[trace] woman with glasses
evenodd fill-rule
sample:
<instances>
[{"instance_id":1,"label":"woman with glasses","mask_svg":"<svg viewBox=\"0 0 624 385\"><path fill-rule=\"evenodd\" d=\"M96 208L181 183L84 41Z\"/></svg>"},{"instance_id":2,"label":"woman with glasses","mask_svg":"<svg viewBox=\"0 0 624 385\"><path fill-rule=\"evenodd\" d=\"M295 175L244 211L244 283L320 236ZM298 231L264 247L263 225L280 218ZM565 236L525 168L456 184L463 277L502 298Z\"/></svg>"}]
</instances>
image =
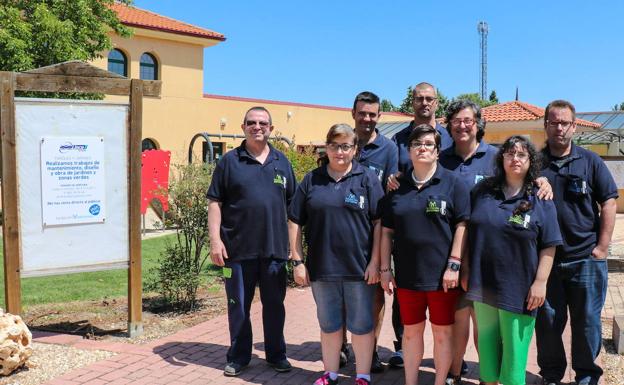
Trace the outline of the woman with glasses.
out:
<instances>
[{"instance_id":1,"label":"woman with glasses","mask_svg":"<svg viewBox=\"0 0 624 385\"><path fill-rule=\"evenodd\" d=\"M435 385L444 385L452 358L452 331L456 301L459 294L459 273L464 244L465 227L470 213L469 188L459 181L458 177L438 164L441 139L436 129L424 123L415 127L408 138L409 151L412 167L401 178L399 188L391 192L382 200L381 209L382 214L381 259L380 267L382 286L389 294L396 288L404 331L402 343L406 385L415 385L418 381L419 367L423 356L424 346L423 336L427 309L434 337L434 360L436 372ZM395 275L391 270L390 256L392 252Z\"/></svg>"},{"instance_id":2,"label":"woman with glasses","mask_svg":"<svg viewBox=\"0 0 624 385\"><path fill-rule=\"evenodd\" d=\"M472 210L468 232L470 251L470 273L467 298L473 301L477 320L480 369L480 378L488 384L524 385L528 351L534 328L537 309L544 303L547 279L551 269L556 246L562 244L555 207L553 201L537 199L533 182L539 174L540 166L537 151L528 140L520 136L512 136L505 141L497 154L494 176L487 178L472 190L471 199Z\"/></svg>"},{"instance_id":3,"label":"woman with glasses","mask_svg":"<svg viewBox=\"0 0 624 385\"><path fill-rule=\"evenodd\" d=\"M328 385L337 383L343 324L352 334L352 345L356 360L356 385L366 385L371 383L370 372L374 342L373 301L375 290L375 283L379 282L379 258L378 247L380 228L376 205L383 195L381 184L374 171L362 166L354 159L357 149L357 137L355 132L348 124L338 124L331 127L327 135L325 157L321 159L320 167L307 174L299 185L289 207L289 235L291 247L294 279L300 285L310 284L317 307L317 315L321 330L321 342L324 373L313 385ZM308 251L305 265L301 263L303 259L302 242L302 226L304 230Z\"/></svg>"}]
</instances>

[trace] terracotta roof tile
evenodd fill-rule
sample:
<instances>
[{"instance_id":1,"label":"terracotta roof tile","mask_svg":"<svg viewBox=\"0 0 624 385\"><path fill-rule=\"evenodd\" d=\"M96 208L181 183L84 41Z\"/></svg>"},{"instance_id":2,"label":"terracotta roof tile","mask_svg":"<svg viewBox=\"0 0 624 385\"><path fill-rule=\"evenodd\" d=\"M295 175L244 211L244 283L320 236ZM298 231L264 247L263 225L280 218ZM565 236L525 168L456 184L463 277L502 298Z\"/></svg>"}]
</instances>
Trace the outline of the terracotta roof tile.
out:
<instances>
[{"instance_id":1,"label":"terracotta roof tile","mask_svg":"<svg viewBox=\"0 0 624 385\"><path fill-rule=\"evenodd\" d=\"M223 34L189 24L170 18L145 10L131 6L115 3L111 7L117 14L121 22L125 25L133 27L162 31L172 33L210 39L215 40L224 41L225 37Z\"/></svg>"},{"instance_id":2,"label":"terracotta roof tile","mask_svg":"<svg viewBox=\"0 0 624 385\"><path fill-rule=\"evenodd\" d=\"M516 101L511 101L483 108L482 113L485 120L489 122L514 121L539 120L543 118L545 113L544 109L524 102ZM600 124L581 119L577 119L577 124L582 126L594 128L601 128Z\"/></svg>"}]
</instances>

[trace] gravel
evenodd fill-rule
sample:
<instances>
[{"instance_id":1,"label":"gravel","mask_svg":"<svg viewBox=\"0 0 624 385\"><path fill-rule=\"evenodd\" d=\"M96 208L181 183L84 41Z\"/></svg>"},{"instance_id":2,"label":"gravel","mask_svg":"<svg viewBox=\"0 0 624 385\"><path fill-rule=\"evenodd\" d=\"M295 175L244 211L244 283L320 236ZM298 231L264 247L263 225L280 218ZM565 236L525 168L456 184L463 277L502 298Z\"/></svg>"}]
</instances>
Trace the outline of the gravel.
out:
<instances>
[{"instance_id":1,"label":"gravel","mask_svg":"<svg viewBox=\"0 0 624 385\"><path fill-rule=\"evenodd\" d=\"M35 341L32 345L33 349L33 354L25 366L8 377L0 378L0 385L35 385L40 384L62 375L70 371L113 356L115 353L103 351L84 350L62 345L36 343Z\"/></svg>"}]
</instances>

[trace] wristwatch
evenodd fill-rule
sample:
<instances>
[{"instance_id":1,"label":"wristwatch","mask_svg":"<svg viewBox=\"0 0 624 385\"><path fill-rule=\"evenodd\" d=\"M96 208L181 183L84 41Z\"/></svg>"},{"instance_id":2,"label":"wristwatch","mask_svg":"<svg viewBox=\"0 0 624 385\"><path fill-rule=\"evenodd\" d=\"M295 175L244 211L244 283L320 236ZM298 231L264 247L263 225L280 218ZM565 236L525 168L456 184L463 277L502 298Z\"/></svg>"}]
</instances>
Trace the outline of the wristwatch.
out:
<instances>
[{"instance_id":1,"label":"wristwatch","mask_svg":"<svg viewBox=\"0 0 624 385\"><path fill-rule=\"evenodd\" d=\"M304 263L304 261L302 260L291 260L291 263L292 267L296 267Z\"/></svg>"},{"instance_id":2,"label":"wristwatch","mask_svg":"<svg viewBox=\"0 0 624 385\"><path fill-rule=\"evenodd\" d=\"M450 261L449 261L447 265L447 269L449 269L454 272L456 272L460 270L461 264L456 262Z\"/></svg>"}]
</instances>

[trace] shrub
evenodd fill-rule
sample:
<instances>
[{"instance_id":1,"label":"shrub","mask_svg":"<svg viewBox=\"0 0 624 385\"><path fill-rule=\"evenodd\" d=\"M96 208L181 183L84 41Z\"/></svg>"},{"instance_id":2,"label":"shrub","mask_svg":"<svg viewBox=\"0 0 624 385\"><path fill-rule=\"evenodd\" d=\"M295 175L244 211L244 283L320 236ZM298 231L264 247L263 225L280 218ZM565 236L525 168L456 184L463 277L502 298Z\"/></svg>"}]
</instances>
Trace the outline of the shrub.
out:
<instances>
[{"instance_id":1,"label":"shrub","mask_svg":"<svg viewBox=\"0 0 624 385\"><path fill-rule=\"evenodd\" d=\"M212 176L213 166L195 163L188 165L174 165L174 174L170 183L169 194L169 211L166 222L167 227L173 227L177 229L177 236L174 243L168 245L161 255L160 265L155 269L154 279L148 283L147 289L157 292L162 295L164 300L175 308L183 310L194 310L197 304L197 291L201 282L200 275L208 259L207 200L206 195Z\"/></svg>"}]
</instances>

